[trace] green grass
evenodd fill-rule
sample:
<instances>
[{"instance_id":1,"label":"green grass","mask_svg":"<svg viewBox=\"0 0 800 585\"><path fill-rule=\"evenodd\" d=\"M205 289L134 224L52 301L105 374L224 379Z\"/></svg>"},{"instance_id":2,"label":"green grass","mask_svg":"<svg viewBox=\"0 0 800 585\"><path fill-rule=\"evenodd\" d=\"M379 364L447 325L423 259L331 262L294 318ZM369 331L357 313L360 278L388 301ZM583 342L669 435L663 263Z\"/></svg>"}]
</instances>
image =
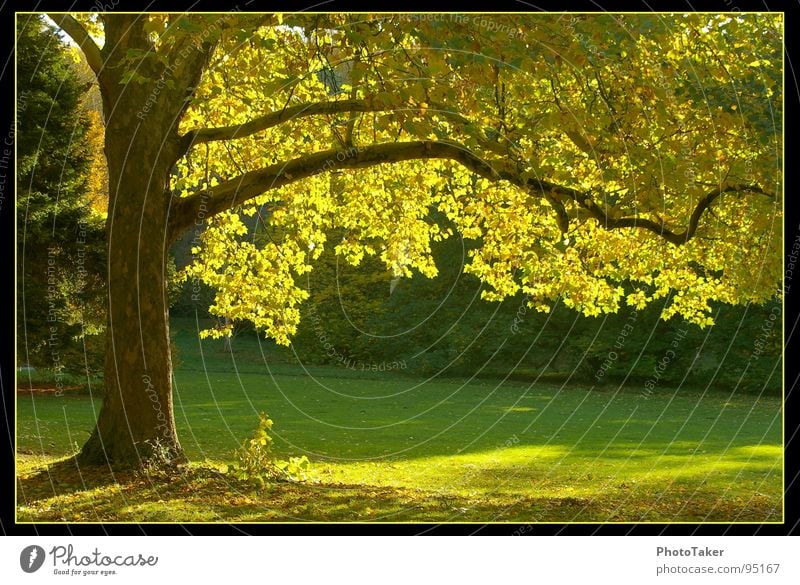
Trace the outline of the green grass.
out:
<instances>
[{"instance_id":1,"label":"green grass","mask_svg":"<svg viewBox=\"0 0 800 585\"><path fill-rule=\"evenodd\" d=\"M286 520L353 521L627 521L780 521L782 512L782 460L781 407L779 399L662 388L648 398L639 387L599 391L579 387L508 382L426 380L332 368L305 370L297 365L264 363L274 348L251 340L236 340L236 368L217 342L204 342L202 355L195 335L185 326L178 334L181 363L175 375L176 418L183 445L194 464L177 477L119 476L110 482L93 470L76 470L63 463L46 472L46 465L73 452L87 437L100 401L87 395L18 395L18 449L20 453L19 520L236 522ZM220 472L232 458L232 453L253 430L263 409L274 419L275 449L280 456L307 455L314 465L316 481L308 484L275 484L263 492L234 482Z\"/></svg>"}]
</instances>

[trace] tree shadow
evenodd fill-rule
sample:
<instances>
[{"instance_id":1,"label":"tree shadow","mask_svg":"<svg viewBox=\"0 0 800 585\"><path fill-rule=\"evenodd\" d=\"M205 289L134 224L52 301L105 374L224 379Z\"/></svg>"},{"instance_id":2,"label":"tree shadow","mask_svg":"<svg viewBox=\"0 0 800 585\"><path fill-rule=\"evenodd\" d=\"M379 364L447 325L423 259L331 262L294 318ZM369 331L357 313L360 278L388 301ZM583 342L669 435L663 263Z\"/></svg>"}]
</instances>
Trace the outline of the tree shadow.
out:
<instances>
[{"instance_id":1,"label":"tree shadow","mask_svg":"<svg viewBox=\"0 0 800 585\"><path fill-rule=\"evenodd\" d=\"M114 485L124 490L127 486L168 483L182 478L185 474L184 468L180 466L162 469L151 469L133 468L122 470L114 470L108 465L88 465L80 461L77 455L56 461L44 467L34 469L28 473L23 473L17 477L18 493L18 503L23 504L41 499L62 496L68 496L81 492L90 492L94 490L102 490Z\"/></svg>"},{"instance_id":2,"label":"tree shadow","mask_svg":"<svg viewBox=\"0 0 800 585\"><path fill-rule=\"evenodd\" d=\"M464 494L445 489L428 489L346 482L273 483L261 488L235 480L218 469L207 465L190 465L176 473L159 472L152 474L133 471L111 475L105 467L79 466L73 458L68 458L19 478L18 522L198 522L202 523L239 522L482 522L621 522L644 521L780 521L781 511L780 501L762 494L732 499L720 498L718 490L708 487L699 489L682 486L663 494L654 494L653 485L623 486L590 494L504 492ZM499 466L494 472L507 473L510 469Z\"/></svg>"}]
</instances>

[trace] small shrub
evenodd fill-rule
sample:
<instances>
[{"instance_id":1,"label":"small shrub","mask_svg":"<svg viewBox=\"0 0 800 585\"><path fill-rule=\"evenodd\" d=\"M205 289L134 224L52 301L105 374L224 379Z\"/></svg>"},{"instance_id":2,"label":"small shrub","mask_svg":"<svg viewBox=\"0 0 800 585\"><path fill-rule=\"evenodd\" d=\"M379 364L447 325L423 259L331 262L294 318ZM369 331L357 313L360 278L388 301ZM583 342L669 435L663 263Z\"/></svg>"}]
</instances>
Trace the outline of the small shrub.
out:
<instances>
[{"instance_id":1,"label":"small shrub","mask_svg":"<svg viewBox=\"0 0 800 585\"><path fill-rule=\"evenodd\" d=\"M251 438L245 440L242 446L234 454L235 460L229 471L236 479L257 484L261 488L271 481L307 481L311 468L308 457L292 457L287 460L279 460L272 452L273 439L269 433L274 423L267 414L262 412L259 416L258 426Z\"/></svg>"}]
</instances>

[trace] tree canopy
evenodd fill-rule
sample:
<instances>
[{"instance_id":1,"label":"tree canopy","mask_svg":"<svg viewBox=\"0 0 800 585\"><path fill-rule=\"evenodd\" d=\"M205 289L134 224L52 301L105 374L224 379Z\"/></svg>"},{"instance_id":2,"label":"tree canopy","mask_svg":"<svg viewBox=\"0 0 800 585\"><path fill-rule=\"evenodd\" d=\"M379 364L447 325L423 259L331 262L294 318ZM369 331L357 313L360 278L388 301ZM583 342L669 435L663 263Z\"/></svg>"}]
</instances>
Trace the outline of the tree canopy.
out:
<instances>
[{"instance_id":1,"label":"tree canopy","mask_svg":"<svg viewBox=\"0 0 800 585\"><path fill-rule=\"evenodd\" d=\"M490 285L485 298L500 298L522 291L540 311L556 298L587 315L616 311L622 302L639 309L677 289L664 318L677 314L702 325L711 323L708 301L761 302L774 294L780 277L781 23L778 15L548 16L325 16L246 31L224 28L195 98L180 121L187 152L177 163L172 189L182 198L174 205L180 215L216 214L196 251L198 262L189 272L219 290L213 311L236 318L248 318L283 343L295 329L304 294L295 283L327 245L352 263L376 254L394 274L436 274L429 243L451 235L430 218L438 210L466 237L481 240L466 269ZM260 246L244 237L243 217L259 212L281 228L282 239ZM150 20L164 42L188 27L188 21ZM330 243L325 235L335 226L346 234Z\"/></svg>"}]
</instances>

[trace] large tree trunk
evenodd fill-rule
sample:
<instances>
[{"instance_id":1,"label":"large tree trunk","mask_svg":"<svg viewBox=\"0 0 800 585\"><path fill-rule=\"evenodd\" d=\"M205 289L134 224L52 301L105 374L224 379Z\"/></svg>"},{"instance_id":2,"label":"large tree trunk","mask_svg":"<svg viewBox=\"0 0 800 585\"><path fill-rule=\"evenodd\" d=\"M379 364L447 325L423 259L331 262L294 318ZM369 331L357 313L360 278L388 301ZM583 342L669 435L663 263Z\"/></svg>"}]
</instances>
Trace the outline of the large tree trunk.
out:
<instances>
[{"instance_id":1,"label":"large tree trunk","mask_svg":"<svg viewBox=\"0 0 800 585\"><path fill-rule=\"evenodd\" d=\"M119 62L127 49L147 47L139 17L124 16L107 21L107 39L122 39L109 47L106 57L103 102L106 125L105 149L109 171L109 207L107 223L108 291L106 346L104 378L105 394L95 429L77 458L83 463L106 464L114 468L138 466L155 458L159 463L178 462L184 459L174 423L166 273L170 195L168 189L169 172L177 153L178 96L163 84L157 84L159 75L142 65L139 70L151 77L147 82L121 83L119 78L125 68L109 66Z\"/></svg>"},{"instance_id":2,"label":"large tree trunk","mask_svg":"<svg viewBox=\"0 0 800 585\"><path fill-rule=\"evenodd\" d=\"M168 199L165 195L165 184L169 170L160 160L165 145L155 128L141 128L130 143L118 144L117 136L130 137L130 132L114 132L116 125L130 128L132 112L128 112L124 120L119 113L107 129L107 150L112 194L107 225L108 247L108 326L104 380L106 395L93 433L79 456L85 463L106 463L114 467L137 465L154 457L162 462L182 460L183 454L177 436L173 415L172 378L166 286L167 230Z\"/></svg>"},{"instance_id":3,"label":"large tree trunk","mask_svg":"<svg viewBox=\"0 0 800 585\"><path fill-rule=\"evenodd\" d=\"M139 464L154 457L172 460L183 458L174 423L172 393L172 369L168 328L168 308L166 298L164 229L161 238L141 237L148 233L157 235L159 230L140 230L140 222L152 226L164 224L163 213L149 205L141 206L145 189L133 182L127 195L119 199L109 223L108 262L108 321L104 381L106 394L93 434L80 453L83 462L106 463L115 467Z\"/></svg>"},{"instance_id":4,"label":"large tree trunk","mask_svg":"<svg viewBox=\"0 0 800 585\"><path fill-rule=\"evenodd\" d=\"M94 431L78 456L80 463L106 464L114 468L137 466L154 459L160 464L180 462L185 458L177 436L173 412L172 381L166 278L167 250L177 231L168 229L171 200L168 183L170 170L182 151L177 128L214 47L212 41L178 43L173 52L157 58L143 16L132 14L104 14L105 43L102 50L90 49L101 90L106 127L105 148L109 171L109 211L107 223L108 255L108 324L104 383L106 392ZM67 20L68 24L89 49L93 47L78 25ZM125 78L132 71L136 78Z\"/></svg>"}]
</instances>

